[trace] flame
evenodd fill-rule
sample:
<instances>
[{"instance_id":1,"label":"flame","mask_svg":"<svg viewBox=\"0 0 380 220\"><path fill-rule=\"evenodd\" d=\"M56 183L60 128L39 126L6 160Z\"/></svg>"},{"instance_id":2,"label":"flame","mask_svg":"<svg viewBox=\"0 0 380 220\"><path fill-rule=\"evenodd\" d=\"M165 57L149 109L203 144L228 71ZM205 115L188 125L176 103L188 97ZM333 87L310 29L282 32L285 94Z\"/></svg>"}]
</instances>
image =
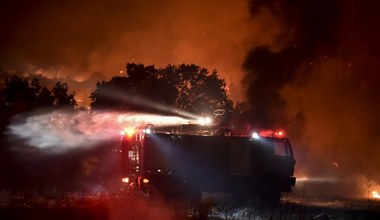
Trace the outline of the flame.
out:
<instances>
[{"instance_id":1,"label":"flame","mask_svg":"<svg viewBox=\"0 0 380 220\"><path fill-rule=\"evenodd\" d=\"M380 184L377 182L364 176L361 176L359 179L359 183L362 187L362 198L371 199L380 200Z\"/></svg>"},{"instance_id":2,"label":"flame","mask_svg":"<svg viewBox=\"0 0 380 220\"><path fill-rule=\"evenodd\" d=\"M378 191L374 190L371 192L371 194L372 198L376 199L380 199L380 195Z\"/></svg>"}]
</instances>

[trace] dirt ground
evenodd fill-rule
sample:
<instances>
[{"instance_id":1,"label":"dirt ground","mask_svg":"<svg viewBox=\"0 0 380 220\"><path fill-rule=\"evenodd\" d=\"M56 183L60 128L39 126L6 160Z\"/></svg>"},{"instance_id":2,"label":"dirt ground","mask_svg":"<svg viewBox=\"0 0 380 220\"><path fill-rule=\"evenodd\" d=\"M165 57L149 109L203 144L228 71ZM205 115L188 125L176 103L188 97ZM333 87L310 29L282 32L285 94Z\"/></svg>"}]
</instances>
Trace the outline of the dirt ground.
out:
<instances>
[{"instance_id":1,"label":"dirt ground","mask_svg":"<svg viewBox=\"0 0 380 220\"><path fill-rule=\"evenodd\" d=\"M256 203L252 203L242 204L238 206L225 202L219 202L211 200L203 201L201 205L191 206L185 201L170 202L159 199L154 199L142 196L130 195L94 195L90 196L81 194L73 194L69 196L58 198L35 197L13 196L5 201L1 201L0 210L0 219L30 219L34 220L55 219L99 219L103 220L140 219L147 219L151 220L160 219L255 219L349 219L380 219L380 207L376 204L372 204L364 202L351 203L351 205L317 204L302 204L288 200L282 200L279 205L268 207L262 207Z\"/></svg>"}]
</instances>

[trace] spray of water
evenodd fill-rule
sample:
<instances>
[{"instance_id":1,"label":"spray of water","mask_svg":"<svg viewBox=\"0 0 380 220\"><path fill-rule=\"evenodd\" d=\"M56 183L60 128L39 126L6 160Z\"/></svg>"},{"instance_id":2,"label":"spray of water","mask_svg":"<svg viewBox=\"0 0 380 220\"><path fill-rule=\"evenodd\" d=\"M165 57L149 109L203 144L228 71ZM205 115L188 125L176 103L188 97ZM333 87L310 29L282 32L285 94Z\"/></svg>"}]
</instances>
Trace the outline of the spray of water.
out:
<instances>
[{"instance_id":1,"label":"spray of water","mask_svg":"<svg viewBox=\"0 0 380 220\"><path fill-rule=\"evenodd\" d=\"M156 126L166 126L184 124L190 123L190 120L181 117L136 113L104 112L87 112L83 111L79 112L55 111L47 113L28 116L21 116L22 120L18 120L18 122L13 122L8 128L9 132L14 135L27 141L28 144L41 149L46 149L55 152L59 152L76 148L84 148L92 146L102 141L108 140L117 137L122 129L127 128L142 128L149 124L153 124Z\"/></svg>"}]
</instances>

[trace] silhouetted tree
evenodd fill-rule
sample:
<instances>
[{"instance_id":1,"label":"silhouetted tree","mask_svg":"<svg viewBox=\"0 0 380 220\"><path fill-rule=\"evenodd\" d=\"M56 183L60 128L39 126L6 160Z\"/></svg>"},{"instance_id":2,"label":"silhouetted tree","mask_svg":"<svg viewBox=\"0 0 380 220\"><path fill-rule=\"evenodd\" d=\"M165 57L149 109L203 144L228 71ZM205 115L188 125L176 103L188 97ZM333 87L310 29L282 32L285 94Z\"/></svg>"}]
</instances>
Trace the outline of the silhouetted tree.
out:
<instances>
[{"instance_id":1,"label":"silhouetted tree","mask_svg":"<svg viewBox=\"0 0 380 220\"><path fill-rule=\"evenodd\" d=\"M27 79L17 76L13 76L5 79L4 85L2 89L3 93L4 106L2 106L7 112L7 113L11 115L31 110L34 106L37 98L35 93L38 88L36 80L33 80L33 86L30 85Z\"/></svg>"},{"instance_id":2,"label":"silhouetted tree","mask_svg":"<svg viewBox=\"0 0 380 220\"><path fill-rule=\"evenodd\" d=\"M57 82L55 86L51 91L45 87L42 87L39 78L34 78L30 80L26 78L23 78L15 75L10 77L5 78L3 85L1 85L0 90L1 99L0 104L1 112L5 118L9 117L16 114L33 110L43 107L68 107L73 108L76 106L76 102L74 98L74 93L68 94L68 87L66 83Z\"/></svg>"},{"instance_id":3,"label":"silhouetted tree","mask_svg":"<svg viewBox=\"0 0 380 220\"><path fill-rule=\"evenodd\" d=\"M74 92L70 94L68 92L68 87L67 83L63 83L59 81L60 82L57 82L55 86L52 90L52 95L54 102L54 106L58 107L71 108L75 107L77 104L76 100L74 98L75 94Z\"/></svg>"},{"instance_id":4,"label":"silhouetted tree","mask_svg":"<svg viewBox=\"0 0 380 220\"><path fill-rule=\"evenodd\" d=\"M127 73L126 77L114 77L109 81L97 82L95 91L91 93L91 97L92 101L91 105L93 109L101 109L108 108L120 110L141 111L162 111L166 107L171 107L199 114L211 114L215 108L223 108L227 110L232 109L232 102L228 99L225 81L219 78L215 69L212 73L205 69L193 64L189 65L182 64L177 66L169 65L164 68L156 69L153 65L149 66L145 66L142 64L129 63L126 65Z\"/></svg>"},{"instance_id":5,"label":"silhouetted tree","mask_svg":"<svg viewBox=\"0 0 380 220\"><path fill-rule=\"evenodd\" d=\"M50 91L45 87L43 87L38 95L38 106L41 107L45 107L50 106L54 104L54 97Z\"/></svg>"},{"instance_id":6,"label":"silhouetted tree","mask_svg":"<svg viewBox=\"0 0 380 220\"><path fill-rule=\"evenodd\" d=\"M207 69L194 65L179 65L178 67L170 68L174 70L174 72L168 76L174 76L177 81L176 86L178 90L178 94L176 100L176 107L183 110L200 114L210 114L214 109L221 108L228 110L232 109L232 102L228 98L225 81L219 78L215 69L212 73L209 73Z\"/></svg>"}]
</instances>

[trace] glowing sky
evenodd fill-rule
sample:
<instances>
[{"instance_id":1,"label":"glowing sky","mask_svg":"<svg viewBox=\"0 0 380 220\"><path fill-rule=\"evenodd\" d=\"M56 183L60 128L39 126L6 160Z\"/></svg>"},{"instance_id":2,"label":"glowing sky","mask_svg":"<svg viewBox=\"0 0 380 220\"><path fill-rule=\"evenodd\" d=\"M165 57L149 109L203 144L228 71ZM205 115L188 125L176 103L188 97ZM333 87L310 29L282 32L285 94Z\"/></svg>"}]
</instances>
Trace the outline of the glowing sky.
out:
<instances>
[{"instance_id":1,"label":"glowing sky","mask_svg":"<svg viewBox=\"0 0 380 220\"><path fill-rule=\"evenodd\" d=\"M147 64L153 64L160 67L170 64L194 63L212 70L217 69L221 77L225 78L231 89L231 97L235 100L242 100L243 96L240 84L242 74L241 65L247 49L255 45L269 43L273 37L273 31L268 29L267 25L259 20L251 19L247 1L181 1L172 0L156 1L152 0L144 1L67 1L61 2L38 0L40 1L2 1L0 12L1 25L4 30L0 40L0 65L7 68L39 73L50 78L60 78L71 77L66 80L82 99L88 96L83 90L83 86L76 85L71 79L78 81L90 80L85 87L94 86L97 80L123 74L126 62L133 62ZM86 89L87 94L92 90Z\"/></svg>"},{"instance_id":2,"label":"glowing sky","mask_svg":"<svg viewBox=\"0 0 380 220\"><path fill-rule=\"evenodd\" d=\"M125 64L131 62L155 65L161 67L169 64L194 63L212 70L216 69L229 85L230 96L234 101L246 99L263 124L279 124L288 127L295 143L298 169L304 169L316 175L333 175L343 179L352 174L361 174L380 182L380 140L379 136L380 130L380 32L379 25L380 17L378 1L340 0L249 0L207 1L202 0L122 1L53 1L43 0L29 1L15 0L0 2L0 26L2 30L0 38L0 64L2 68L41 74L54 80L60 78L69 83L69 88L78 94L77 98L86 99L98 80L124 74Z\"/></svg>"}]
</instances>

